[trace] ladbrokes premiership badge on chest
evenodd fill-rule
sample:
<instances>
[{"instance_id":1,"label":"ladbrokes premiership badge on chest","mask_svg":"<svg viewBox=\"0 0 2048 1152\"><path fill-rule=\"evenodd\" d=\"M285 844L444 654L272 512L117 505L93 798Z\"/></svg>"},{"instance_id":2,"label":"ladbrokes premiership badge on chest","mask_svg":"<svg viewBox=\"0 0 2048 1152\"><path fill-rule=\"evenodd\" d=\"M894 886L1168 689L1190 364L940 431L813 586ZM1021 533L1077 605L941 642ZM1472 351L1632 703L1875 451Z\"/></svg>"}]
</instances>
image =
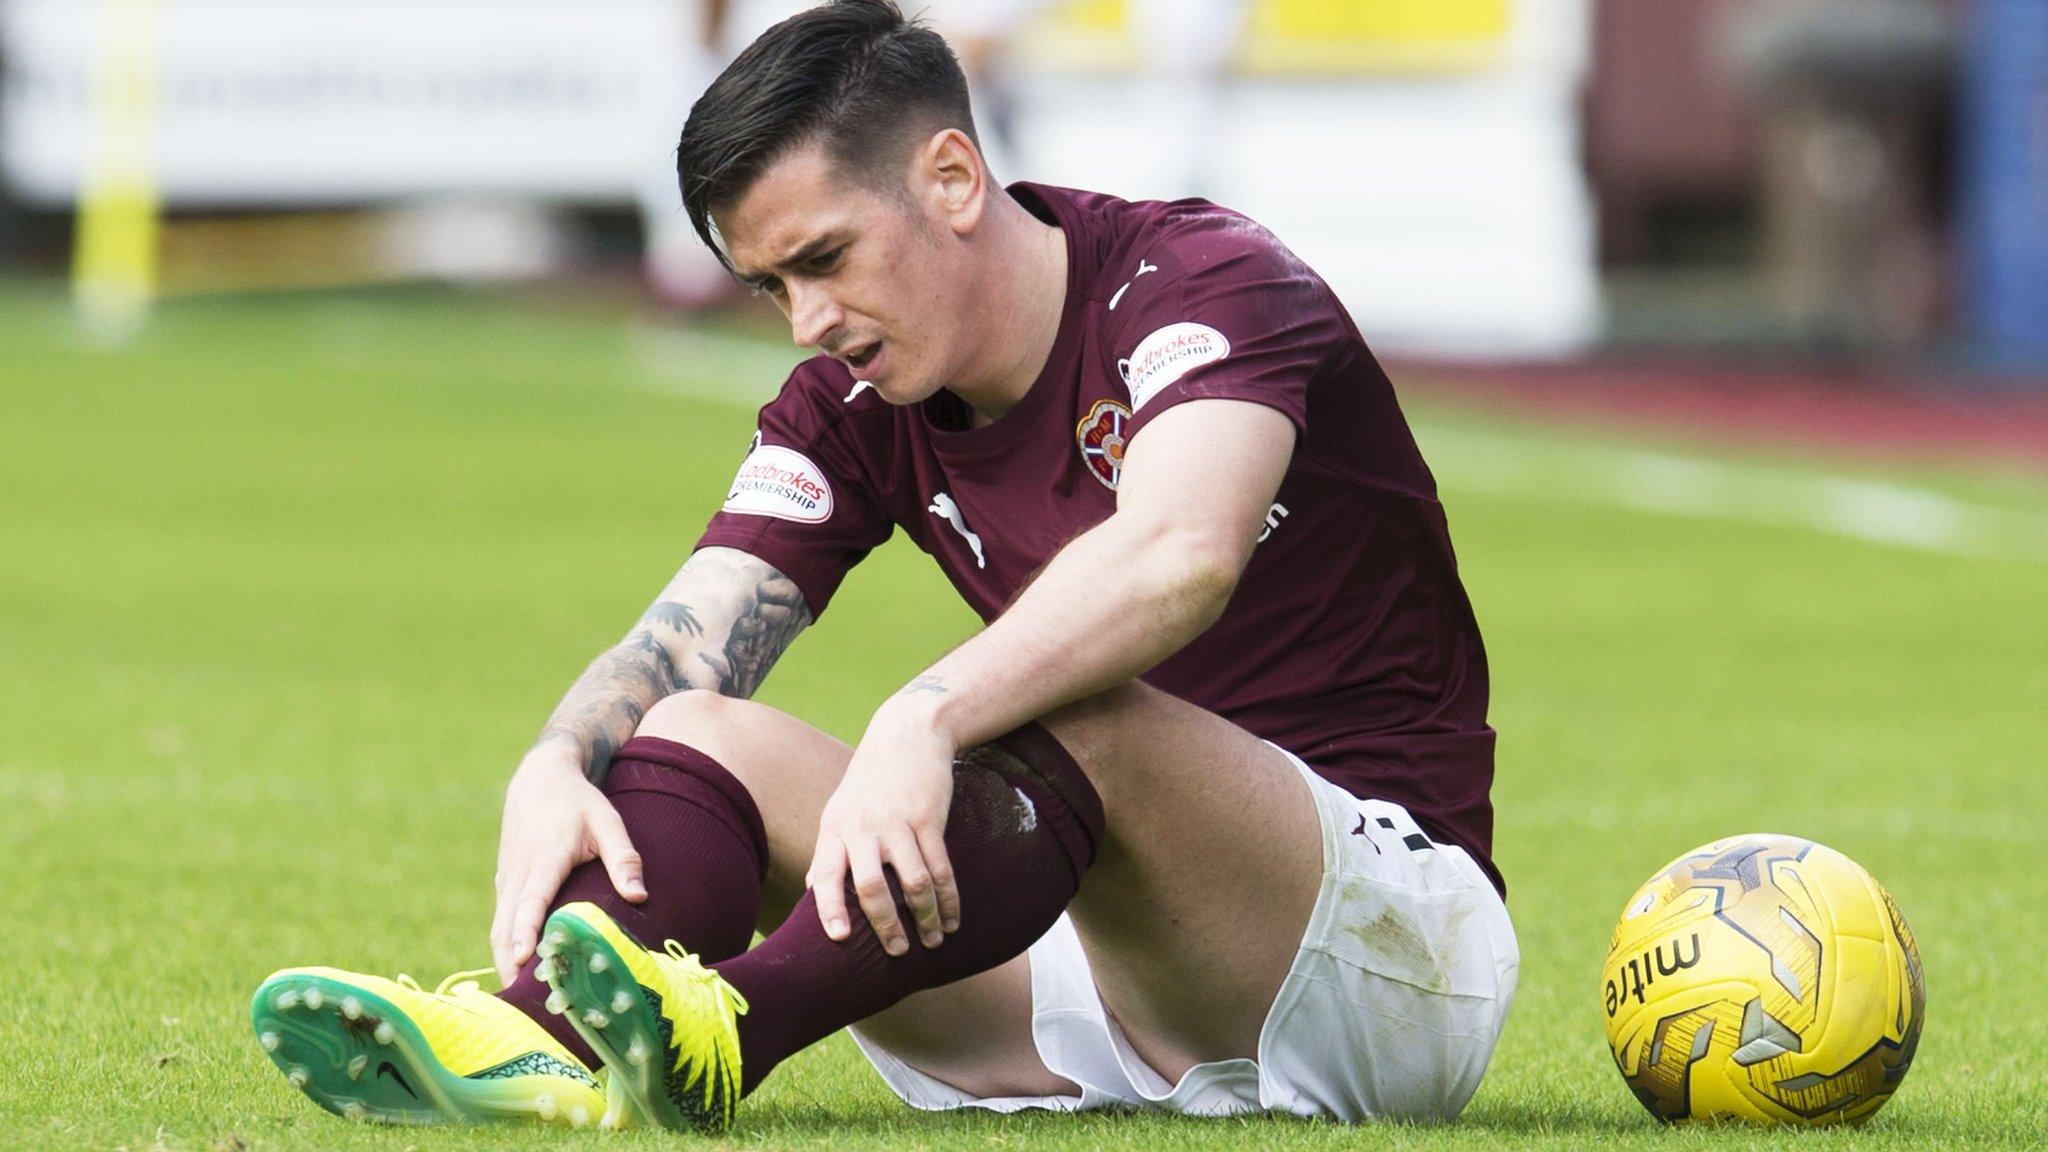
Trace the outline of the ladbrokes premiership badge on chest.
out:
<instances>
[{"instance_id":1,"label":"ladbrokes premiership badge on chest","mask_svg":"<svg viewBox=\"0 0 2048 1152\"><path fill-rule=\"evenodd\" d=\"M1126 445L1124 430L1132 412L1124 404L1113 400L1100 400L1076 426L1076 438L1082 461L1100 482L1113 491L1117 488Z\"/></svg>"}]
</instances>

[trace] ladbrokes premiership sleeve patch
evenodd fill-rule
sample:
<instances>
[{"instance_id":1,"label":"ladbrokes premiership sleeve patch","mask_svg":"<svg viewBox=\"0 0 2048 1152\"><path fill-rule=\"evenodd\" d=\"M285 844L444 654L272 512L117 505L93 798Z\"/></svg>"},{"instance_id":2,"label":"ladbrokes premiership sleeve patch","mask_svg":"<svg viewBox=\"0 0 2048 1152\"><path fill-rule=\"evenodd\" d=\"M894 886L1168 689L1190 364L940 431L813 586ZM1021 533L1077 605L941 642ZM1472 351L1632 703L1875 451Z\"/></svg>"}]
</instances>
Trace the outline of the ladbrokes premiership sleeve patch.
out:
<instances>
[{"instance_id":1,"label":"ladbrokes premiership sleeve patch","mask_svg":"<svg viewBox=\"0 0 2048 1152\"><path fill-rule=\"evenodd\" d=\"M820 466L801 453L781 446L757 444L741 465L723 507L724 512L771 517L801 523L823 523L832 517L834 492Z\"/></svg>"},{"instance_id":2,"label":"ladbrokes premiership sleeve patch","mask_svg":"<svg viewBox=\"0 0 2048 1152\"><path fill-rule=\"evenodd\" d=\"M1178 322L1155 330L1138 342L1128 359L1117 364L1129 390L1133 414L1162 390L1196 367L1227 358L1231 344L1218 329L1200 323Z\"/></svg>"}]
</instances>

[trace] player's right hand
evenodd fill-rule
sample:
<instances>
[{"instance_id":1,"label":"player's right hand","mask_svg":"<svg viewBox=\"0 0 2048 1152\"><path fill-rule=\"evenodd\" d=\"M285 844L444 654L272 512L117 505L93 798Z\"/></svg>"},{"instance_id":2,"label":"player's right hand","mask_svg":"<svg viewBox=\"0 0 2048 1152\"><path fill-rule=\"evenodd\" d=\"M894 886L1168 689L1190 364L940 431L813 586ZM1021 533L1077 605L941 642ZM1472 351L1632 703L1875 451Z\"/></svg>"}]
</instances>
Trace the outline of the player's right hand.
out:
<instances>
[{"instance_id":1,"label":"player's right hand","mask_svg":"<svg viewBox=\"0 0 2048 1152\"><path fill-rule=\"evenodd\" d=\"M630 903L646 900L641 861L618 814L604 794L583 775L581 764L553 748L541 748L530 754L515 773L506 793L495 885L496 907L490 938L495 966L502 983L510 984L533 954L548 907L573 867L600 857L615 889Z\"/></svg>"}]
</instances>

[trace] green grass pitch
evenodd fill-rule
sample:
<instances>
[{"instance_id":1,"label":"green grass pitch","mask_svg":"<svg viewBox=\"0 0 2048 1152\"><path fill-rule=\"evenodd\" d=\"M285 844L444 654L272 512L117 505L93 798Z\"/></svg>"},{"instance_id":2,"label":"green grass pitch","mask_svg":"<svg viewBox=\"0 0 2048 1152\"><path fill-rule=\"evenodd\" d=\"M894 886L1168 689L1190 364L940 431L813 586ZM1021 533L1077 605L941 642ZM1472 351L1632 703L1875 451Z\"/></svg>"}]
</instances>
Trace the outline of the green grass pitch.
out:
<instances>
[{"instance_id":1,"label":"green grass pitch","mask_svg":"<svg viewBox=\"0 0 2048 1152\"><path fill-rule=\"evenodd\" d=\"M594 653L616 639L683 557L749 440L752 404L786 355L742 340L654 334L600 310L430 294L292 297L176 304L132 348L97 350L73 336L54 290L0 288L0 907L8 944L0 1011L0 1147L94 1149L671 1147L669 1134L359 1128L320 1112L286 1087L249 1035L246 996L272 968L316 962L423 978L484 963L498 810L505 777L560 691ZM842 1036L782 1069L723 1142L742 1148L1648 1148L2023 1147L2048 1141L2041 957L2048 944L2048 563L2039 552L1968 556L1816 532L1757 491L1732 515L1640 507L1588 466L1635 446L1422 410L1417 424L1438 471L1493 662L1500 747L1498 847L1525 956L1519 998L1485 1086L1452 1127L1351 1129L1296 1121L916 1114L893 1102ZM1919 935L1929 983L1928 1024L1914 1070L1896 1099L1865 1129L1831 1133L1661 1129L1628 1096L1604 1050L1596 983L1609 927L1632 888L1670 856L1720 834L1795 832L1846 850L1890 886ZM973 625L933 567L900 541L873 557L772 677L762 697L846 737L879 699ZM2016 532L2048 521L2048 493L2036 482L1967 475L1865 476L1996 511ZM1806 482L1798 462L1742 461Z\"/></svg>"}]
</instances>

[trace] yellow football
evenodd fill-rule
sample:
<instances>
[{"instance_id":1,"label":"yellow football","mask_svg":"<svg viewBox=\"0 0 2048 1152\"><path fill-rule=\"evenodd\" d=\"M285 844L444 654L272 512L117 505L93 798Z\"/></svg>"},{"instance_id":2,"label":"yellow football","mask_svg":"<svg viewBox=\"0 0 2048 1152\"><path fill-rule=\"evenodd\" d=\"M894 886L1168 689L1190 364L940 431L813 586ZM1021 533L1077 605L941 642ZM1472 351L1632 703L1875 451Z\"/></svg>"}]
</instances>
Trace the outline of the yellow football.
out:
<instances>
[{"instance_id":1,"label":"yellow football","mask_svg":"<svg viewBox=\"0 0 2048 1152\"><path fill-rule=\"evenodd\" d=\"M1638 1099L1660 1120L1714 1119L1815 1124L1861 1121L1876 1111L1895 1091L1908 1070L1921 1031L1924 1003L1922 971L1913 936L1890 895L1867 871L1837 851L1791 836L1756 834L1718 840L1685 854L1654 875L1628 903L1616 927L1602 975L1606 1036L1621 1074Z\"/></svg>"}]
</instances>

